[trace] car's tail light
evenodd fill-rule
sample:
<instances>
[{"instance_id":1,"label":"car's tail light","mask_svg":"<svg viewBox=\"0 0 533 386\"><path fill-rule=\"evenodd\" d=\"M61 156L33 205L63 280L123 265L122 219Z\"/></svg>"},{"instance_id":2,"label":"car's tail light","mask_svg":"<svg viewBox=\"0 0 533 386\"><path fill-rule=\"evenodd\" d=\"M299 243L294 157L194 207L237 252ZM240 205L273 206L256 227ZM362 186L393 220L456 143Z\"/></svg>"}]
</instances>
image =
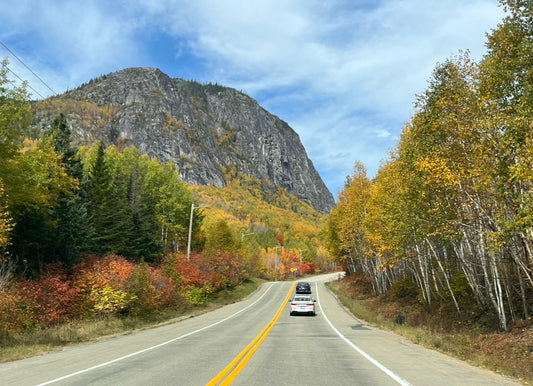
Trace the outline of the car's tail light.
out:
<instances>
[{"instance_id":1,"label":"car's tail light","mask_svg":"<svg viewBox=\"0 0 533 386\"><path fill-rule=\"evenodd\" d=\"M291 303L292 306L293 304L293 306L298 304L296 303Z\"/></svg>"},{"instance_id":2,"label":"car's tail light","mask_svg":"<svg viewBox=\"0 0 533 386\"><path fill-rule=\"evenodd\" d=\"M313 303L308 303L307 306L312 306L315 304Z\"/></svg>"}]
</instances>

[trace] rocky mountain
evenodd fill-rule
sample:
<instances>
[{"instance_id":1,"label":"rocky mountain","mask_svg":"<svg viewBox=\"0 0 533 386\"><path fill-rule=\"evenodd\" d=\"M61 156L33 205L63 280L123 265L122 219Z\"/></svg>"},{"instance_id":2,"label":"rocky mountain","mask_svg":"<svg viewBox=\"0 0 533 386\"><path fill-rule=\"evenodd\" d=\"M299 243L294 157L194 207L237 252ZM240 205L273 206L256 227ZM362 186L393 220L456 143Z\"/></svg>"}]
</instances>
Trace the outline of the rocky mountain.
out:
<instances>
[{"instance_id":1,"label":"rocky mountain","mask_svg":"<svg viewBox=\"0 0 533 386\"><path fill-rule=\"evenodd\" d=\"M334 205L334 199L308 157L297 133L286 123L263 108L252 98L234 89L212 84L205 85L195 82L171 78L156 68L130 68L97 78L72 91L35 103L37 126L43 128L61 111L65 115L77 145L88 145L99 139L107 146L113 144L118 147L135 146L140 152L165 162L173 160L183 180L195 185L211 185L222 187L226 185L225 173L229 170L235 170L243 174L255 176L264 182L265 187L279 186L308 203L321 213L328 213Z\"/></svg>"}]
</instances>

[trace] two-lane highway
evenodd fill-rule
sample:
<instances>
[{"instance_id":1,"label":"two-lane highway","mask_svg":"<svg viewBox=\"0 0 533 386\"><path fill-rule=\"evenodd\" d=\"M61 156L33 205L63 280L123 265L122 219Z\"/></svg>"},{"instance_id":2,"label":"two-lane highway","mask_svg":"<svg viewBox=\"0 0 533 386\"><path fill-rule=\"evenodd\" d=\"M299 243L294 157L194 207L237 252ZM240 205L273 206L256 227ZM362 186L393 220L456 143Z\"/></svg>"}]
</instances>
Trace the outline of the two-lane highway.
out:
<instances>
[{"instance_id":1,"label":"two-lane highway","mask_svg":"<svg viewBox=\"0 0 533 386\"><path fill-rule=\"evenodd\" d=\"M490 372L470 366L465 363L414 344L405 339L394 334L378 330L366 325L349 313L341 306L336 298L324 285L325 281L332 279L332 275L325 275L312 280L313 297L317 299L317 316L289 316L289 306L267 339L235 380L233 385L287 385L291 384L314 385L519 385L513 381Z\"/></svg>"},{"instance_id":2,"label":"two-lane highway","mask_svg":"<svg viewBox=\"0 0 533 386\"><path fill-rule=\"evenodd\" d=\"M287 299L293 288L293 282L267 283L245 300L193 318L92 344L85 344L54 353L0 365L0 384L5 385L206 385L212 381L253 342L257 342L240 369L234 371L236 385L285 385L294 384L317 385L445 385L514 385L512 381L489 372L474 368L463 363L413 344L393 334L371 328L349 314L323 284L337 275L323 275L308 279L313 285L313 296L317 301L317 316L290 316Z\"/></svg>"}]
</instances>

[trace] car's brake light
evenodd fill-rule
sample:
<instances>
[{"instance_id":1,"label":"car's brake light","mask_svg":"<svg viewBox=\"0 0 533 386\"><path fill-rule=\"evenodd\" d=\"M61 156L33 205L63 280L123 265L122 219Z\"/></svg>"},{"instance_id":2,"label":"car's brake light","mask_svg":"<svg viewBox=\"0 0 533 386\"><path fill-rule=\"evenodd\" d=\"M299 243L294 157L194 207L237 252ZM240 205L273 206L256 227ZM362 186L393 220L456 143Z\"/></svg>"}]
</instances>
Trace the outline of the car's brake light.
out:
<instances>
[{"instance_id":1,"label":"car's brake light","mask_svg":"<svg viewBox=\"0 0 533 386\"><path fill-rule=\"evenodd\" d=\"M296 303L291 303L292 306L293 304L293 306L298 304Z\"/></svg>"},{"instance_id":2,"label":"car's brake light","mask_svg":"<svg viewBox=\"0 0 533 386\"><path fill-rule=\"evenodd\" d=\"M315 305L313 304L315 303L309 303L306 305L311 306Z\"/></svg>"}]
</instances>

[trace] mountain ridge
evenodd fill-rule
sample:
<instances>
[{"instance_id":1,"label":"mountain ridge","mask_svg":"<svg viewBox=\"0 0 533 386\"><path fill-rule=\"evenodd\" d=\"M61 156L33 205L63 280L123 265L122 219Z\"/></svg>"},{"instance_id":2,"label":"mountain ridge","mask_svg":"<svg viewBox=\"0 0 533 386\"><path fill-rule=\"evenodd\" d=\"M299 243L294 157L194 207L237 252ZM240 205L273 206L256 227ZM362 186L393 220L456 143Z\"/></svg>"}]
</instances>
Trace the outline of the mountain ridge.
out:
<instances>
[{"instance_id":1,"label":"mountain ridge","mask_svg":"<svg viewBox=\"0 0 533 386\"><path fill-rule=\"evenodd\" d=\"M234 166L239 173L255 176L261 180L265 189L271 189L272 184L285 189L323 214L329 213L335 202L333 197L308 157L298 135L288 124L259 105L254 99L235 89L215 84L202 84L177 78L171 78L157 68L143 67L124 69L92 80L75 89L34 104L37 127L45 128L59 111L65 114L76 145L88 145L99 139L106 146L113 145L120 147L135 146L141 152L164 162L173 161L179 170L181 179L189 184L223 187L227 184L224 174Z\"/></svg>"}]
</instances>

